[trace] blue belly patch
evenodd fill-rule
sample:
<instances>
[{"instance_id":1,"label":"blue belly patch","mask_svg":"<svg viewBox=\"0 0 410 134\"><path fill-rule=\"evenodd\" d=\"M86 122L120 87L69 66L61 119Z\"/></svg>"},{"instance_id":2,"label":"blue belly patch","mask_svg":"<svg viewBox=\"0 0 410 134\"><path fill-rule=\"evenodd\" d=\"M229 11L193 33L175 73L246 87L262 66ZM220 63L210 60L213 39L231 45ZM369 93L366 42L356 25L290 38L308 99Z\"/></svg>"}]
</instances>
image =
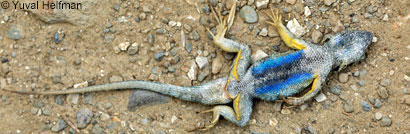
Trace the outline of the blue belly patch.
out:
<instances>
[{"instance_id":1,"label":"blue belly patch","mask_svg":"<svg viewBox=\"0 0 410 134\"><path fill-rule=\"evenodd\" d=\"M287 64L289 64L299 59L302 55L304 51L302 50L301 50L294 53L288 54L288 55L275 58L268 58L263 61L256 66L255 65L252 69L252 74L255 75L263 73L267 70L281 66Z\"/></svg>"},{"instance_id":2,"label":"blue belly patch","mask_svg":"<svg viewBox=\"0 0 410 134\"><path fill-rule=\"evenodd\" d=\"M268 85L265 86L257 89L255 91L256 94L263 94L272 92L277 93L278 93L282 90L285 90L290 87L296 84L298 84L304 82L313 78L313 75L305 72L300 72L302 73L295 74L286 79L286 80L278 82Z\"/></svg>"}]
</instances>

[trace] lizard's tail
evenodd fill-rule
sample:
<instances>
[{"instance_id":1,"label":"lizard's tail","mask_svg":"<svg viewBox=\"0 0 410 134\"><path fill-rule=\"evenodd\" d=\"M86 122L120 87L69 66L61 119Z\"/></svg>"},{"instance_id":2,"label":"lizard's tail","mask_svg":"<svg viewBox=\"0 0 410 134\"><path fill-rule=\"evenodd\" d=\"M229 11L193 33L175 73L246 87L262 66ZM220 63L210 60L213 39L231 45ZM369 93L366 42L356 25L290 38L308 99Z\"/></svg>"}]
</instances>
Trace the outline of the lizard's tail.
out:
<instances>
[{"instance_id":1,"label":"lizard's tail","mask_svg":"<svg viewBox=\"0 0 410 134\"><path fill-rule=\"evenodd\" d=\"M185 100L190 101L199 101L203 98L201 94L199 88L200 90L201 86L191 87L185 87L167 84L138 80L135 80L131 81L125 81L106 84L92 86L88 87L72 89L67 90L51 91L36 92L28 91L16 91L3 89L6 91L21 94L47 95L55 95L66 94L83 93L90 92L107 91L115 90L132 89L143 89L145 90L157 92L162 94L171 96Z\"/></svg>"}]
</instances>

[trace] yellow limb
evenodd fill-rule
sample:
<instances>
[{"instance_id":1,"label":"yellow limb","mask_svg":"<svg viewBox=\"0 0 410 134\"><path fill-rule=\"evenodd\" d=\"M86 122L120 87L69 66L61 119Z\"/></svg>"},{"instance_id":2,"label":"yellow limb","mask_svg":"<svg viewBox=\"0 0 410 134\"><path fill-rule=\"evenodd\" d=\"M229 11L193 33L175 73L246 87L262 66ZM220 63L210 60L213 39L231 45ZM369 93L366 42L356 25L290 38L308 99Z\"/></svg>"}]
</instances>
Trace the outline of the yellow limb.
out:
<instances>
[{"instance_id":1,"label":"yellow limb","mask_svg":"<svg viewBox=\"0 0 410 134\"><path fill-rule=\"evenodd\" d=\"M317 83L319 79L318 80L318 75L316 75L315 74L314 79L311 90L308 91L304 96L305 96L312 93L315 89L316 91L317 85Z\"/></svg>"},{"instance_id":2,"label":"yellow limb","mask_svg":"<svg viewBox=\"0 0 410 134\"><path fill-rule=\"evenodd\" d=\"M241 117L239 105L240 97L242 95L238 94L234 101L234 108L237 118L238 121L241 120Z\"/></svg>"},{"instance_id":3,"label":"yellow limb","mask_svg":"<svg viewBox=\"0 0 410 134\"><path fill-rule=\"evenodd\" d=\"M295 49L300 50L306 48L306 47L301 41L297 39L292 37L292 35L286 28L282 23L281 20L281 15L280 15L278 10L277 9L275 13L271 7L271 13L264 12L269 16L269 17L272 21L273 22L267 21L267 23L273 25L276 29L280 36L287 46L292 48Z\"/></svg>"},{"instance_id":4,"label":"yellow limb","mask_svg":"<svg viewBox=\"0 0 410 134\"><path fill-rule=\"evenodd\" d=\"M237 58L236 58L232 72L233 75L236 80L239 81L239 77L237 72L237 68L242 55L241 56L242 50L240 50L237 55Z\"/></svg>"}]
</instances>

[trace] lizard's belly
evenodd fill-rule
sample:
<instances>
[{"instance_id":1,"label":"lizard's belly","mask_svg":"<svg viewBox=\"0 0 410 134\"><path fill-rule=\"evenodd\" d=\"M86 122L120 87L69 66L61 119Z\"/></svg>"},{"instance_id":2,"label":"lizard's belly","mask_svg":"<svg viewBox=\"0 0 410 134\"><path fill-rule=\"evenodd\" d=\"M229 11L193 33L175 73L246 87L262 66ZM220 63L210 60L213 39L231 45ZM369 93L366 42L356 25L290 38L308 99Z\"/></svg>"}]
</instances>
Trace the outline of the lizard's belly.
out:
<instances>
[{"instance_id":1,"label":"lizard's belly","mask_svg":"<svg viewBox=\"0 0 410 134\"><path fill-rule=\"evenodd\" d=\"M300 92L304 89L311 84L315 76L311 74L306 72L301 71L299 72L288 75L286 75L287 77L280 79L276 79L274 78L268 79L266 78L258 80L259 81L255 83L254 91L255 95L259 98L263 100L272 101L279 99L280 99L280 96L286 97L294 95Z\"/></svg>"}]
</instances>

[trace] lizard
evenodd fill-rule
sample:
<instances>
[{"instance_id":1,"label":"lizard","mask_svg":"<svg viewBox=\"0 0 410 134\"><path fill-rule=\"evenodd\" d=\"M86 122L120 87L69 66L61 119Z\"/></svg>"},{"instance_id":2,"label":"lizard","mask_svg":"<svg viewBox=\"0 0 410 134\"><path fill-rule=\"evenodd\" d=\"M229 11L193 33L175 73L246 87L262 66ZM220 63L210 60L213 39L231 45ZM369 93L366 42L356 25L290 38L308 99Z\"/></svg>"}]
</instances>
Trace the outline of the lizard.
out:
<instances>
[{"instance_id":1,"label":"lizard","mask_svg":"<svg viewBox=\"0 0 410 134\"><path fill-rule=\"evenodd\" d=\"M204 104L216 105L212 109L199 112L203 113L213 112L213 118L210 124L204 127L198 128L200 130L207 130L216 125L221 115L227 120L241 127L246 126L250 119L252 112L253 99L258 99L268 101L280 101L282 99L290 105L299 105L311 99L320 91L323 84L326 80L327 75L334 69L339 69L339 71L349 64L359 61L364 55L365 51L370 44L373 36L371 32L363 31L344 31L336 34L327 41L323 45L319 45L296 38L282 23L281 16L278 10L274 11L271 6L270 12L265 12L272 21L265 21L276 29L284 43L289 47L295 49L294 51L278 54L274 54L257 61L250 61L251 50L248 45L229 39L225 38L226 33L233 24L235 16L236 2L234 2L227 17L224 17L212 10L218 23L216 34L213 34L207 27L206 29L212 37L212 41L223 50L227 52L233 52L237 54L228 76L216 79L198 86L180 86L162 83L140 80L134 80L117 82L74 89L55 91L42 91L38 92L30 91L19 91L4 89L5 91L22 94L55 95L128 89L143 89L171 96L187 101L198 102ZM308 92L299 97L291 97L301 92L310 85L311 87ZM223 104L233 103L232 107Z\"/></svg>"}]
</instances>

